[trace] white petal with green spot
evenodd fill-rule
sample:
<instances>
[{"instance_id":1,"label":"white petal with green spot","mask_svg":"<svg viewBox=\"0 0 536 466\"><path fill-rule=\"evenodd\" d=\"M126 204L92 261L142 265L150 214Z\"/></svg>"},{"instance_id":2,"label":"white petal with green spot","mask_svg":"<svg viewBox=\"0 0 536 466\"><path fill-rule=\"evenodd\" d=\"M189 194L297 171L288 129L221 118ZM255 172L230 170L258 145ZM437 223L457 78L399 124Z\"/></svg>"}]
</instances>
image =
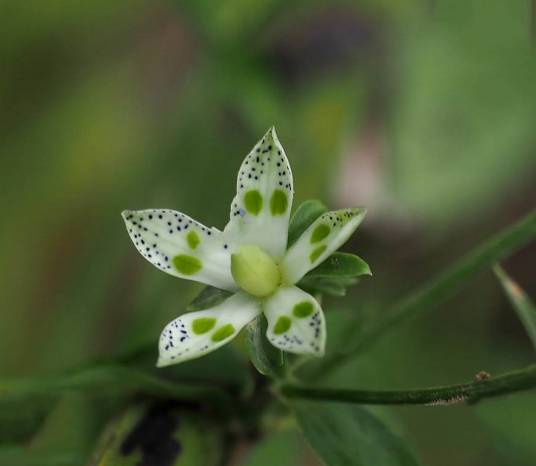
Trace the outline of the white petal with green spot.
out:
<instances>
[{"instance_id":1,"label":"white petal with green spot","mask_svg":"<svg viewBox=\"0 0 536 466\"><path fill-rule=\"evenodd\" d=\"M364 218L366 211L361 208L354 208L328 212L320 216L287 251L281 265L283 280L289 284L295 284L309 271L321 263L346 242Z\"/></svg>"},{"instance_id":2,"label":"white petal with green spot","mask_svg":"<svg viewBox=\"0 0 536 466\"><path fill-rule=\"evenodd\" d=\"M172 275L233 291L237 289L230 271L230 248L228 243L224 240L222 232L214 228L210 229L192 219L186 215L172 210L163 210L151 209L138 211L124 211L122 215L129 234L138 251L150 262L158 268Z\"/></svg>"},{"instance_id":3,"label":"white petal with green spot","mask_svg":"<svg viewBox=\"0 0 536 466\"><path fill-rule=\"evenodd\" d=\"M242 244L252 244L260 247L277 260L282 257L286 248L289 219L293 198L293 181L291 169L283 148L278 139L274 128L271 128L246 157L241 165L237 180L237 193L231 205L230 220L223 232L238 246Z\"/></svg>"},{"instance_id":4,"label":"white petal with green spot","mask_svg":"<svg viewBox=\"0 0 536 466\"><path fill-rule=\"evenodd\" d=\"M296 287L280 287L275 293L265 301L263 309L268 321L267 339L275 346L285 351L301 354L311 354L317 356L322 356L325 350L326 332L324 316L320 306L313 296Z\"/></svg>"},{"instance_id":5,"label":"white petal with green spot","mask_svg":"<svg viewBox=\"0 0 536 466\"><path fill-rule=\"evenodd\" d=\"M196 358L215 350L233 339L243 327L258 315L261 311L259 301L244 293L240 292L235 294L220 304L210 309L185 314L169 323L164 329L160 337L159 348L159 359L157 365L161 367Z\"/></svg>"}]
</instances>

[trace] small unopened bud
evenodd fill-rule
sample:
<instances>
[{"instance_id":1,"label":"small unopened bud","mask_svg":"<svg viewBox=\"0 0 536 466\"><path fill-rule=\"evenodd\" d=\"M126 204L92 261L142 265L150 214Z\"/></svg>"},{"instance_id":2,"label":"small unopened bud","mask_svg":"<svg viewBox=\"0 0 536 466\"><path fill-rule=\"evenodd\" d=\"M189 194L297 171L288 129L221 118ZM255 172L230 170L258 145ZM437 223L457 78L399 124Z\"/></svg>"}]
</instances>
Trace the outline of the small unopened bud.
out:
<instances>
[{"instance_id":1,"label":"small unopened bud","mask_svg":"<svg viewBox=\"0 0 536 466\"><path fill-rule=\"evenodd\" d=\"M244 245L239 248L237 252L231 256L231 272L235 281L240 288L254 296L259 297L264 297L273 293L281 281L279 268L270 256L257 246L249 245Z\"/></svg>"}]
</instances>

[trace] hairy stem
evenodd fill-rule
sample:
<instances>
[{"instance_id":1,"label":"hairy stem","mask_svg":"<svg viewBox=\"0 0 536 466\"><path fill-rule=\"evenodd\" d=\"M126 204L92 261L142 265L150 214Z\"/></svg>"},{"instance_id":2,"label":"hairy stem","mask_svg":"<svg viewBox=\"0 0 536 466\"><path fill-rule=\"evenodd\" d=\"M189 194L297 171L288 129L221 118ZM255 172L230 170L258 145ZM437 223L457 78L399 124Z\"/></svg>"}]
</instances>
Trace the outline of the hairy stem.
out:
<instances>
[{"instance_id":1,"label":"hairy stem","mask_svg":"<svg viewBox=\"0 0 536 466\"><path fill-rule=\"evenodd\" d=\"M319 388L311 388L290 384L285 384L279 387L279 391L287 398L292 398L364 404L400 405L447 405L465 402L469 404L473 404L483 399L494 397L529 389L536 388L536 365L532 365L523 369L506 373L498 376L463 384L410 390L385 390L381 391Z\"/></svg>"}]
</instances>

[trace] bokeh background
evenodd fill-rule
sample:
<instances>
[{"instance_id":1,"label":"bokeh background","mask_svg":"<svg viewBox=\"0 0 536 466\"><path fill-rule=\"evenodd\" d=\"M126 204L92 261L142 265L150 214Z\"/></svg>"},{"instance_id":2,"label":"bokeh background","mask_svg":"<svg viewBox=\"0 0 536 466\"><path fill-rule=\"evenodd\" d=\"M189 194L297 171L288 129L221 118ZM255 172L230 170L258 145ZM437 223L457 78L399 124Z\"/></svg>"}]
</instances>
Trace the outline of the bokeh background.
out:
<instances>
[{"instance_id":1,"label":"bokeh background","mask_svg":"<svg viewBox=\"0 0 536 466\"><path fill-rule=\"evenodd\" d=\"M336 332L352 319L380 318L383 308L534 207L536 196L536 48L530 1L462 0L263 1L75 1L5 0L0 3L0 223L0 372L5 377L56 373L98 359L111 359L154 344L163 326L182 311L201 288L155 271L132 247L119 214L124 208L174 208L221 229L226 222L240 161L270 125L275 125L295 172L296 205L307 198L320 198L331 207L365 205L370 215L345 248L369 261L375 277L363 281L343 299L329 300L329 348L336 348ZM404 388L467 381L481 370L497 373L535 361L531 345L491 271L480 277L449 303L397 329L365 355L321 383L360 388ZM536 393L525 393L468 407L437 409L417 407L381 410L409 440L427 466L534 465L536 461L535 425ZM90 452L105 418L106 404L75 394L64 397L31 445L52 451ZM236 462L245 466L318 464L291 424L264 439ZM532 297L536 294L535 247L531 245L508 260L504 266Z\"/></svg>"}]
</instances>

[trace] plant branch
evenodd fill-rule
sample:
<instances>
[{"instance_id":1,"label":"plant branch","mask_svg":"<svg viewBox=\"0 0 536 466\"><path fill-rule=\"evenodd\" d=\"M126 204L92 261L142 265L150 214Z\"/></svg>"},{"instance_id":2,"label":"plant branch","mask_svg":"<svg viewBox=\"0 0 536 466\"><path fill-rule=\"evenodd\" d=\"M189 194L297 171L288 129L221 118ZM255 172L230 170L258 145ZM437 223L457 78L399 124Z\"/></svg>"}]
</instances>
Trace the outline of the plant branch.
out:
<instances>
[{"instance_id":1,"label":"plant branch","mask_svg":"<svg viewBox=\"0 0 536 466\"><path fill-rule=\"evenodd\" d=\"M523 369L506 373L498 376L463 384L411 390L386 390L380 391L320 388L309 388L291 384L284 384L278 389L285 397L302 399L330 401L361 404L402 405L450 405L464 402L469 404L473 404L483 399L494 397L529 389L536 388L536 365L532 365Z\"/></svg>"},{"instance_id":2,"label":"plant branch","mask_svg":"<svg viewBox=\"0 0 536 466\"><path fill-rule=\"evenodd\" d=\"M334 353L326 357L313 371L314 375L325 374L332 371L354 356L378 341L385 333L400 323L425 311L429 311L449 298L473 277L479 273L527 244L536 237L536 209L515 224L502 231L472 251L441 274L394 305L385 313L385 317L373 324L356 339L354 330L349 341L339 346L349 348L343 353Z\"/></svg>"}]
</instances>

